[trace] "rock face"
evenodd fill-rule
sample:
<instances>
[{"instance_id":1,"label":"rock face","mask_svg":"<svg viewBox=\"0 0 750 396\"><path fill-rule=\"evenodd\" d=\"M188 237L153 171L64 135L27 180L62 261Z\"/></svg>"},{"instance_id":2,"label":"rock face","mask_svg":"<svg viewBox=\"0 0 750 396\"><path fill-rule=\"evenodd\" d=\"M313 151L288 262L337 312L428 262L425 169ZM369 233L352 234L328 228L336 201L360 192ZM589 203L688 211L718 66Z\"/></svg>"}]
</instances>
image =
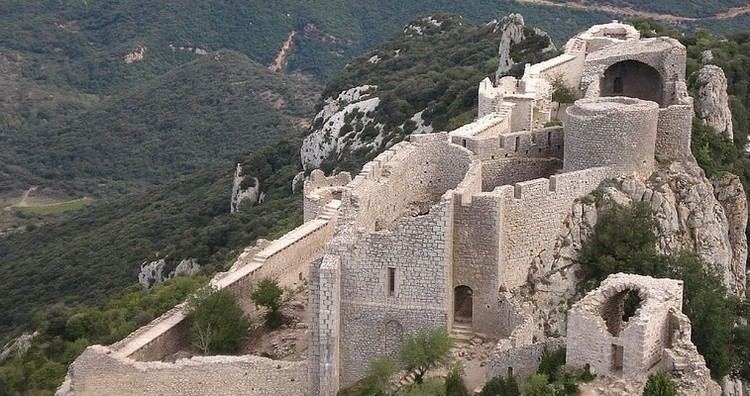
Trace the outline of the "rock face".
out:
<instances>
[{"instance_id":1,"label":"rock face","mask_svg":"<svg viewBox=\"0 0 750 396\"><path fill-rule=\"evenodd\" d=\"M507 74L516 64L511 55L511 49L513 45L521 43L527 36L527 28L525 24L523 16L519 14L510 14L497 22L495 32L499 32L501 37L499 48L499 62L498 69L496 73L496 81ZM554 44L547 33L535 27L532 31L537 35L546 37L549 45L541 51L545 53L556 49Z\"/></svg>"},{"instance_id":2,"label":"rock face","mask_svg":"<svg viewBox=\"0 0 750 396\"><path fill-rule=\"evenodd\" d=\"M351 150L370 144L379 144L382 133L383 126L375 122L368 114L377 108L381 100L371 94L378 87L367 85L352 88L340 93L336 98L326 98L324 107L315 117L312 132L304 139L301 150L301 158L304 169L309 170L317 168L328 158L337 158L345 147ZM367 138L360 136L364 133L377 136Z\"/></svg>"},{"instance_id":3,"label":"rock face","mask_svg":"<svg viewBox=\"0 0 750 396\"><path fill-rule=\"evenodd\" d=\"M179 276L188 276L196 274L201 269L197 259L193 258L181 260L179 263L174 269L167 274L165 274L165 270L167 267L167 262L163 259L149 262L145 262L141 265L141 269L138 278L139 283L145 287L148 288Z\"/></svg>"},{"instance_id":4,"label":"rock face","mask_svg":"<svg viewBox=\"0 0 750 396\"><path fill-rule=\"evenodd\" d=\"M38 335L38 331L31 334L25 333L13 339L5 345L0 350L0 363L1 363L13 355L20 356L24 355L27 351L31 348L33 339Z\"/></svg>"},{"instance_id":5,"label":"rock face","mask_svg":"<svg viewBox=\"0 0 750 396\"><path fill-rule=\"evenodd\" d=\"M242 173L242 168L240 164L237 165L233 180L232 193L230 205L230 212L234 213L238 211L242 203L247 201L253 204L262 202L264 194L260 190L260 183L258 179L254 177L254 185L245 189L242 189L242 184L246 177Z\"/></svg>"},{"instance_id":6,"label":"rock face","mask_svg":"<svg viewBox=\"0 0 750 396\"><path fill-rule=\"evenodd\" d=\"M733 139L733 127L732 114L729 105L729 100L727 90L727 80L724 72L720 67L713 65L704 65L698 73L698 86L700 87L698 93L698 112L701 119L708 125L712 127L719 133L724 135L730 139Z\"/></svg>"},{"instance_id":7,"label":"rock face","mask_svg":"<svg viewBox=\"0 0 750 396\"><path fill-rule=\"evenodd\" d=\"M520 43L525 37L525 23L522 15L518 14L511 14L501 19L498 23L496 30L501 32L501 38L499 48L499 64L495 79L498 80L508 72L515 64L510 53L512 45Z\"/></svg>"},{"instance_id":8,"label":"rock face","mask_svg":"<svg viewBox=\"0 0 750 396\"><path fill-rule=\"evenodd\" d=\"M578 258L583 244L592 234L597 222L611 204L631 205L635 202L645 202L655 211L657 248L662 254L675 254L684 250L696 253L721 275L730 294L741 297L745 295L747 244L745 229L748 213L746 194L737 176L727 175L712 183L706 179L698 165L691 162L674 162L660 167L646 182L633 178L624 178L599 188L597 192L575 203L565 221L557 240L552 262L531 268L527 289L519 290L527 314L534 317L539 326L539 333L551 337L565 335L566 312L568 307L580 297L578 272L581 268Z\"/></svg>"}]
</instances>

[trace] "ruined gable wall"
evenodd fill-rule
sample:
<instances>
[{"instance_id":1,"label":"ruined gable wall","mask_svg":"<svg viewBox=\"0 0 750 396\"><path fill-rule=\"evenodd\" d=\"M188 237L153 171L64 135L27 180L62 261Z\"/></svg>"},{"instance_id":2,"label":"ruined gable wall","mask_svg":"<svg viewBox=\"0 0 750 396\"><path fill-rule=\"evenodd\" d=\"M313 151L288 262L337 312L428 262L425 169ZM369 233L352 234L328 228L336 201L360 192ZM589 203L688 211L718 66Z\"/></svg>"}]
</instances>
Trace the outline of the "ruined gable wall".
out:
<instances>
[{"instance_id":1,"label":"ruined gable wall","mask_svg":"<svg viewBox=\"0 0 750 396\"><path fill-rule=\"evenodd\" d=\"M670 337L670 309L681 310L682 304L682 281L625 274L615 274L607 278L598 289L589 293L569 311L567 338L568 352L565 364L572 368L582 368L587 364L591 365L592 373L600 375L609 375L613 366L613 345L623 346L623 375L631 375L645 372L661 361L664 349L668 347L668 341ZM628 290L634 290L638 292L643 301L641 306L624 326L619 335L613 335L608 329L603 316L610 314L609 310L617 307L610 305L610 300Z\"/></svg>"},{"instance_id":2,"label":"ruined gable wall","mask_svg":"<svg viewBox=\"0 0 750 396\"><path fill-rule=\"evenodd\" d=\"M615 174L608 168L593 168L580 171L554 175L547 179L538 179L520 183L513 186L502 186L494 191L502 198L501 212L502 224L500 275L501 285L510 290L525 284L531 265L538 267L551 261L556 237L561 231L565 217L571 212L574 201L596 189L602 181Z\"/></svg>"},{"instance_id":3,"label":"ruined gable wall","mask_svg":"<svg viewBox=\"0 0 750 396\"><path fill-rule=\"evenodd\" d=\"M205 395L228 396L256 396L279 395L302 396L307 394L306 362L287 362L252 356L197 357L172 363L154 362L139 362L112 354L105 347L94 346L88 348L71 366L69 373L69 380L64 389L57 393L61 396L102 396L178 395L193 396Z\"/></svg>"},{"instance_id":4,"label":"ruined gable wall","mask_svg":"<svg viewBox=\"0 0 750 396\"><path fill-rule=\"evenodd\" d=\"M394 230L367 234L353 244L346 253L342 253L342 267L341 320L344 325L341 330L341 364L342 386L346 386L363 377L369 363L375 356L396 352L400 347L402 337L420 330L447 326L451 318L449 292L452 284L450 267L452 248L453 201L445 198L424 216L402 218ZM395 293L390 296L387 283L388 268L395 268Z\"/></svg>"},{"instance_id":5,"label":"ruined gable wall","mask_svg":"<svg viewBox=\"0 0 750 396\"><path fill-rule=\"evenodd\" d=\"M663 83L663 97L666 101L665 105L673 104L668 100L675 97L676 88L675 83L679 81L685 81L685 68L687 56L686 48L676 40L670 38L660 37L658 38L624 42L612 45L589 54L586 59L582 80L582 88L587 98L600 97L600 81L609 67L619 62L631 60L647 64L657 70L661 76Z\"/></svg>"},{"instance_id":6,"label":"ruined gable wall","mask_svg":"<svg viewBox=\"0 0 750 396\"><path fill-rule=\"evenodd\" d=\"M503 331L500 321L501 316L497 302L497 292L499 284L497 264L499 260L500 248L499 236L500 220L500 198L491 194L474 194L470 204L464 205L456 202L454 218L453 271L453 281L452 290L459 286L467 286L472 289L473 313L472 328L476 332L492 336L499 336Z\"/></svg>"}]
</instances>

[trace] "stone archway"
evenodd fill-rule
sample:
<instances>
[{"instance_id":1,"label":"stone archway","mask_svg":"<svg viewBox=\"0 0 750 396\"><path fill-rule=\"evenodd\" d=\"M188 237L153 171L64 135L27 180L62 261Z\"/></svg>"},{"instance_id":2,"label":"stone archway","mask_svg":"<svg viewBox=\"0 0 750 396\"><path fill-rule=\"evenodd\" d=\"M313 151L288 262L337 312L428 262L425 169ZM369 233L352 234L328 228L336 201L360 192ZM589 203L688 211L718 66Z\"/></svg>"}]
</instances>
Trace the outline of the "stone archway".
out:
<instances>
[{"instance_id":1,"label":"stone archway","mask_svg":"<svg viewBox=\"0 0 750 396\"><path fill-rule=\"evenodd\" d=\"M604 97L609 96L621 96L637 98L652 101L658 103L660 107L664 107L664 80L659 71L647 64L642 62L631 60L626 60L614 64L607 68L600 82L600 96Z\"/></svg>"},{"instance_id":2,"label":"stone archway","mask_svg":"<svg viewBox=\"0 0 750 396\"><path fill-rule=\"evenodd\" d=\"M471 323L473 319L473 290L467 286L463 285L461 286L457 286L454 290L454 320L457 322Z\"/></svg>"}]
</instances>

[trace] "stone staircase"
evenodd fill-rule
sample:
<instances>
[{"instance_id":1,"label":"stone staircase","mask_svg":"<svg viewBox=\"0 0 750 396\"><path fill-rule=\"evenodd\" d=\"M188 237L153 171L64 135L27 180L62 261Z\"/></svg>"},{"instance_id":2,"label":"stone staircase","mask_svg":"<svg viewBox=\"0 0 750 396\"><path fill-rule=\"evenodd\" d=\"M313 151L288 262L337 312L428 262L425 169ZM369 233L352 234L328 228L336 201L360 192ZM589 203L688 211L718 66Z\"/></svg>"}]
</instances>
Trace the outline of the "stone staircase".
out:
<instances>
[{"instance_id":1,"label":"stone staircase","mask_svg":"<svg viewBox=\"0 0 750 396\"><path fill-rule=\"evenodd\" d=\"M458 318L454 321L451 333L451 337L455 340L457 344L467 344L471 342L475 335L472 329L472 325L470 321L462 320Z\"/></svg>"}]
</instances>

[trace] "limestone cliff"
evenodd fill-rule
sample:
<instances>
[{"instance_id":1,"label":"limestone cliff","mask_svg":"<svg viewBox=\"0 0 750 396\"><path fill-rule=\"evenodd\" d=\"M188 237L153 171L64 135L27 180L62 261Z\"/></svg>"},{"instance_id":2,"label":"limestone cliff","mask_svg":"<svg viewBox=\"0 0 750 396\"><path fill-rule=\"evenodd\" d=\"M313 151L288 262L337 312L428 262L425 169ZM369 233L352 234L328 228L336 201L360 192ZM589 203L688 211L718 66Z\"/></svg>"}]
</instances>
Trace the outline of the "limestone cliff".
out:
<instances>
[{"instance_id":1,"label":"limestone cliff","mask_svg":"<svg viewBox=\"0 0 750 396\"><path fill-rule=\"evenodd\" d=\"M178 276L188 276L196 274L201 269L197 259L194 258L182 259L171 271L168 267L168 263L163 259L142 263L138 277L138 280L141 285L148 288Z\"/></svg>"},{"instance_id":2,"label":"limestone cliff","mask_svg":"<svg viewBox=\"0 0 750 396\"><path fill-rule=\"evenodd\" d=\"M601 186L595 193L575 203L564 223L556 243L553 262L535 264L529 275L528 288L519 292L527 303L527 312L535 317L538 324L540 335L553 336L564 335L567 307L580 296L578 258L582 244L588 239L602 214L612 203L630 205L634 202L645 202L655 211L657 248L661 253L672 254L685 250L696 253L721 275L731 295L745 296L747 240L744 232L748 214L746 195L738 177L731 175L725 176L712 183L706 178L698 165L692 162L673 162L661 166L646 182L632 177L618 179Z\"/></svg>"},{"instance_id":3,"label":"limestone cliff","mask_svg":"<svg viewBox=\"0 0 750 396\"><path fill-rule=\"evenodd\" d=\"M498 50L499 61L495 79L497 80L506 75L521 59L514 60L511 55L511 51L514 45L520 44L523 40L527 38L527 29L523 16L519 14L510 14L496 23L495 31L500 34L500 44ZM553 51L556 49L551 39L546 32L535 28L533 32L537 35L547 38L548 46L541 51L543 52Z\"/></svg>"},{"instance_id":4,"label":"limestone cliff","mask_svg":"<svg viewBox=\"0 0 750 396\"><path fill-rule=\"evenodd\" d=\"M233 180L231 201L230 202L230 212L234 213L238 211L242 203L249 202L253 204L262 202L264 194L260 190L260 182L257 177L253 177L253 185L243 189L243 183L247 176L243 175L241 164L237 164Z\"/></svg>"},{"instance_id":5,"label":"limestone cliff","mask_svg":"<svg viewBox=\"0 0 750 396\"><path fill-rule=\"evenodd\" d=\"M702 67L698 73L697 80L698 89L697 108L699 116L706 124L712 127L719 133L724 135L730 139L733 139L733 127L732 114L729 105L729 99L727 91L727 79L724 72L720 67L708 64Z\"/></svg>"}]
</instances>

